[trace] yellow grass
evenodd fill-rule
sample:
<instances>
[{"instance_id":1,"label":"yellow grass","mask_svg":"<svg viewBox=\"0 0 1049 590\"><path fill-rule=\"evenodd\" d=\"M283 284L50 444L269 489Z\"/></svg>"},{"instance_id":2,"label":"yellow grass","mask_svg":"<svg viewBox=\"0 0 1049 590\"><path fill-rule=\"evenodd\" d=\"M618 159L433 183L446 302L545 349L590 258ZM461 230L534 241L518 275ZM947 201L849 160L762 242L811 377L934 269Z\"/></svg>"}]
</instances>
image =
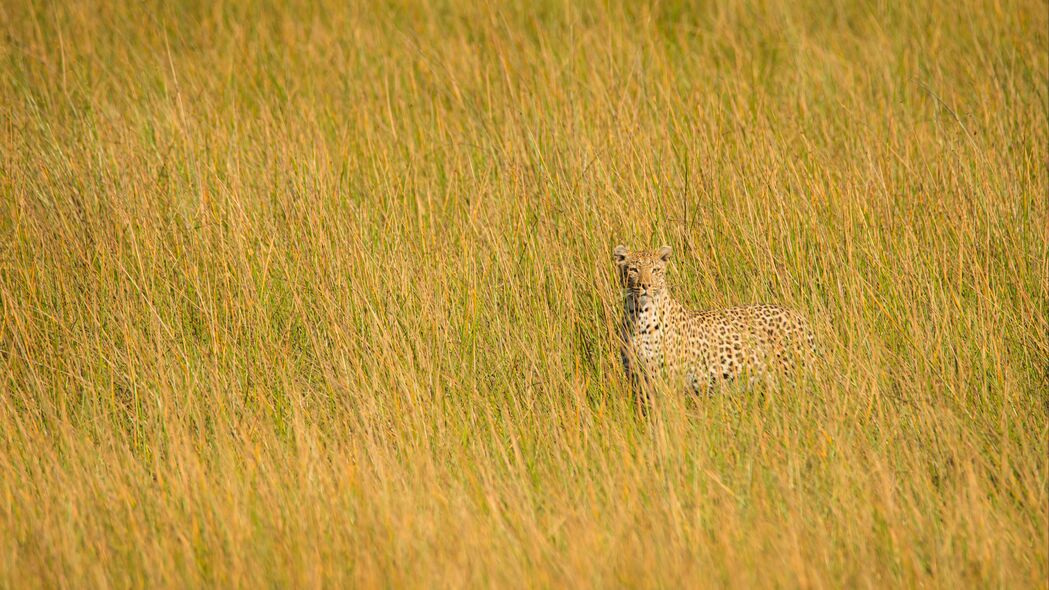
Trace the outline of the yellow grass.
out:
<instances>
[{"instance_id":1,"label":"yellow grass","mask_svg":"<svg viewBox=\"0 0 1049 590\"><path fill-rule=\"evenodd\" d=\"M14 0L0 4L0 582L5 587L488 587L1044 587L1049 573L1049 420L1047 315L1049 11L1042 0L581 3L573 2L151 2ZM676 297L695 308L764 301L788 304L812 317L823 347L819 372L796 382L729 388L708 399L665 394L648 419L637 414L620 370L615 335L619 301L610 250L618 243L675 248L669 280Z\"/></svg>"}]
</instances>

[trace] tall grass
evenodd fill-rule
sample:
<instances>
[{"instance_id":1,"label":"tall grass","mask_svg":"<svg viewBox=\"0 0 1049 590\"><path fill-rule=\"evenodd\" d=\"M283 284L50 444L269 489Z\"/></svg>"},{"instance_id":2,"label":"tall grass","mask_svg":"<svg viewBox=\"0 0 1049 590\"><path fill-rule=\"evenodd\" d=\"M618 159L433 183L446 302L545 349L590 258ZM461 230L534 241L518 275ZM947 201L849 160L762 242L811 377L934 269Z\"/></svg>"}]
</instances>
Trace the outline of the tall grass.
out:
<instances>
[{"instance_id":1,"label":"tall grass","mask_svg":"<svg viewBox=\"0 0 1049 590\"><path fill-rule=\"evenodd\" d=\"M1049 11L1040 0L666 2L182 2L13 1L0 4L0 581L3 587L627 586L1038 587L1049 577L1049 342L1047 320ZM694 308L763 301L788 303L813 319L821 340L820 370L796 382L732 388L702 400L665 393L648 419L637 413L620 369L615 334L620 302L609 253L616 243L672 246L671 292Z\"/></svg>"}]
</instances>

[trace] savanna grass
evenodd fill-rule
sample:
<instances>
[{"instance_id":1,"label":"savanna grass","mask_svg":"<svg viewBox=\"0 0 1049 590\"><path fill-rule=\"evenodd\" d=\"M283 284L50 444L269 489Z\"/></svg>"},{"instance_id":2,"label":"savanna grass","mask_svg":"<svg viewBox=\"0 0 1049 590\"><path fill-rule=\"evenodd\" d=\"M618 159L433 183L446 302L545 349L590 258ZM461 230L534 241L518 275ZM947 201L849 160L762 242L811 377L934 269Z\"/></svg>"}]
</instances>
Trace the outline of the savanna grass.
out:
<instances>
[{"instance_id":1,"label":"savanna grass","mask_svg":"<svg viewBox=\"0 0 1049 590\"><path fill-rule=\"evenodd\" d=\"M0 587L628 586L633 587L1038 587L1049 577L1049 425L1047 316L1049 11L1039 0L672 2L149 2L12 0L0 11ZM678 299L696 308L765 301L789 304L814 319L823 353L818 371L795 382L738 386L701 400L665 392L647 419L637 412L618 363L615 337L620 301L610 257L618 243L675 248L670 284Z\"/></svg>"}]
</instances>

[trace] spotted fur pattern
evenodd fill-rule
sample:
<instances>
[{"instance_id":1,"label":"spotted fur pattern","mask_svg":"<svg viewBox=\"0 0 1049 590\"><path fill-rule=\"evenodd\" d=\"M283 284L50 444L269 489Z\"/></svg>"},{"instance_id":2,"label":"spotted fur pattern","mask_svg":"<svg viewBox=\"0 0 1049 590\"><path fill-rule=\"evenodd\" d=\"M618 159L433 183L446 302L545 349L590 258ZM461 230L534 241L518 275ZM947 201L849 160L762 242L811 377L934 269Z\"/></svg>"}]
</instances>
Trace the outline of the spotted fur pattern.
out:
<instances>
[{"instance_id":1,"label":"spotted fur pattern","mask_svg":"<svg viewBox=\"0 0 1049 590\"><path fill-rule=\"evenodd\" d=\"M815 352L815 339L808 322L801 314L781 306L762 304L703 311L689 311L673 299L666 288L665 274L671 251L668 246L655 251L630 252L625 246L617 246L613 253L620 283L625 293L621 330L623 367L636 389L647 389L644 385L653 378L660 376L682 385L694 392L708 392L719 383L747 374L753 377L771 374L772 370L795 371L799 363L810 361Z\"/></svg>"}]
</instances>

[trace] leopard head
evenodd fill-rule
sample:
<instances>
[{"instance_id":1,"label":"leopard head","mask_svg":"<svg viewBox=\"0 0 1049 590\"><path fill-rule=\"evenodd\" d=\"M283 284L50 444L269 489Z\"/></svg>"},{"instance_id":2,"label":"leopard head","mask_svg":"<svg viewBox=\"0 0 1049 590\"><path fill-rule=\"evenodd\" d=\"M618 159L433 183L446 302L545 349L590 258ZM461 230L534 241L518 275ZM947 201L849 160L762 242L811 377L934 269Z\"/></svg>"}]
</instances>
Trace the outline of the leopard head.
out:
<instances>
[{"instance_id":1,"label":"leopard head","mask_svg":"<svg viewBox=\"0 0 1049 590\"><path fill-rule=\"evenodd\" d=\"M665 272L671 253L671 249L668 245L655 250L642 250L632 252L622 245L618 245L613 251L613 258L616 265L620 284L628 295L642 303L649 299L662 296L666 292Z\"/></svg>"}]
</instances>

